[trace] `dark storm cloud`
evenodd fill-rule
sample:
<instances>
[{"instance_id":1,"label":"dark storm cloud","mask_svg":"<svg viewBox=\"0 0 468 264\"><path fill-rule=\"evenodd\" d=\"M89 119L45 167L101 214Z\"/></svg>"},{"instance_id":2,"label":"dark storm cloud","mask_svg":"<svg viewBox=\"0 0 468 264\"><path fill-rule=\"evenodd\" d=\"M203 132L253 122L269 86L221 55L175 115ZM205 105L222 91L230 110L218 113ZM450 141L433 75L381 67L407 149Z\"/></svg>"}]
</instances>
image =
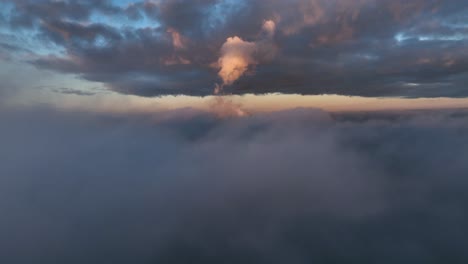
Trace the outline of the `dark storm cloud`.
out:
<instances>
[{"instance_id":1,"label":"dark storm cloud","mask_svg":"<svg viewBox=\"0 0 468 264\"><path fill-rule=\"evenodd\" d=\"M8 20L12 28L20 26L38 28L40 39L53 42L65 48L66 53L55 57L44 56L31 62L41 67L77 74L88 80L103 82L115 91L146 96L169 94L207 95L211 93L215 84L221 82L217 76L216 63L221 55L221 48L228 37L237 36L246 41L255 41L265 20L275 21L277 31L273 43L278 47L278 53L273 60L250 66L248 72L226 90L233 93L261 93L276 92L310 94L331 93L370 96L440 96L459 97L468 95L465 83L467 77L468 45L468 3L460 0L419 0L415 1L393 0L333 0L256 1L230 0L164 0L139 2L123 5L116 1L15 1L15 6ZM119 24L116 19L132 21Z\"/></svg>"},{"instance_id":2,"label":"dark storm cloud","mask_svg":"<svg viewBox=\"0 0 468 264\"><path fill-rule=\"evenodd\" d=\"M427 263L465 263L468 259L466 238L468 215L465 208L467 201L468 112L460 111L329 114L316 110L301 109L242 118L221 120L211 115L187 109L153 115L123 115L80 113L59 113L49 109L15 110L1 109L0 114L0 215L1 263L128 263Z\"/></svg>"}]
</instances>

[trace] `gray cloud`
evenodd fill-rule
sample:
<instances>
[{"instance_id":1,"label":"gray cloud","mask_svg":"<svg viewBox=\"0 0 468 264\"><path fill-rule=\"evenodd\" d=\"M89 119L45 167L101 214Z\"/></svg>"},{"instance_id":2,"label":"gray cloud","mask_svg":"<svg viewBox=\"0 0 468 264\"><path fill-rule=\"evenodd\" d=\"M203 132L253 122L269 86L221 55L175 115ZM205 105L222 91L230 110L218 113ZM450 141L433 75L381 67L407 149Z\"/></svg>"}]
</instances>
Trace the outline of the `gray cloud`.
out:
<instances>
[{"instance_id":1,"label":"gray cloud","mask_svg":"<svg viewBox=\"0 0 468 264\"><path fill-rule=\"evenodd\" d=\"M459 97L468 96L465 84L467 65L466 1L419 0L410 2L402 0L363 0L355 1L295 0L291 1L273 0L263 1L201 0L193 1L165 0L156 2L140 1L122 7L110 1L23 1L14 1L13 14L6 19L11 28L31 28L44 43L51 42L64 48L66 52L61 56L43 56L30 62L39 67L77 74L88 80L103 82L115 91L146 96L174 94L206 95L212 92L214 83L219 82L218 71L211 66L220 56L220 51L227 38L236 36L248 42L258 40L258 30L265 20L273 20L278 28L273 42L279 47L277 56L271 61L260 63L254 72L239 79L226 91L234 93L262 93L275 92L309 94L335 93L347 95L429 97L438 96ZM187 41L184 50L173 47L173 32ZM106 22L117 19L145 24L135 27ZM104 19L92 20L96 15Z\"/></svg>"},{"instance_id":2,"label":"gray cloud","mask_svg":"<svg viewBox=\"0 0 468 264\"><path fill-rule=\"evenodd\" d=\"M92 92L84 91L76 89L62 87L60 88L53 88L52 91L56 93L63 94L73 95L84 96L89 96L96 95L96 92Z\"/></svg>"},{"instance_id":3,"label":"gray cloud","mask_svg":"<svg viewBox=\"0 0 468 264\"><path fill-rule=\"evenodd\" d=\"M468 146L467 111L448 111L357 113L330 114L317 110L300 109L233 119L219 119L209 114L188 109L150 115L123 115L59 112L48 109L16 110L3 109L0 113L0 211L0 242L2 263L117 263L342 263L465 263L468 259L465 234L468 215L465 210L468 166L466 160Z\"/></svg>"}]
</instances>

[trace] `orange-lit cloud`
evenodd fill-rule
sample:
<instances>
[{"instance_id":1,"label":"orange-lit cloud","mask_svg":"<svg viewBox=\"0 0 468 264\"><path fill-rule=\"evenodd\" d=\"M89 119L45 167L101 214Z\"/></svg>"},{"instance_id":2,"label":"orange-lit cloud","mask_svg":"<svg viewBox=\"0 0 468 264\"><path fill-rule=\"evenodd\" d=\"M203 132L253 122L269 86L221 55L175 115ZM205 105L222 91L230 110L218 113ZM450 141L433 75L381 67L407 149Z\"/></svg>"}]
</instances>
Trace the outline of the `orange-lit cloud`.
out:
<instances>
[{"instance_id":1,"label":"orange-lit cloud","mask_svg":"<svg viewBox=\"0 0 468 264\"><path fill-rule=\"evenodd\" d=\"M230 85L243 76L250 66L256 65L265 60L271 59L274 55L276 51L273 44L271 43L276 31L276 25L274 21L269 20L264 22L262 29L262 34L260 39L254 42L246 41L237 36L228 38L221 48L221 56L218 61L218 65L220 69L218 74L223 81L223 85Z\"/></svg>"},{"instance_id":2,"label":"orange-lit cloud","mask_svg":"<svg viewBox=\"0 0 468 264\"><path fill-rule=\"evenodd\" d=\"M250 65L257 64L254 54L256 49L256 44L252 42L245 41L238 37L232 37L228 38L221 49L221 53L222 55L218 62L220 68L219 75L222 79L225 85L230 85L242 76L247 70Z\"/></svg>"}]
</instances>

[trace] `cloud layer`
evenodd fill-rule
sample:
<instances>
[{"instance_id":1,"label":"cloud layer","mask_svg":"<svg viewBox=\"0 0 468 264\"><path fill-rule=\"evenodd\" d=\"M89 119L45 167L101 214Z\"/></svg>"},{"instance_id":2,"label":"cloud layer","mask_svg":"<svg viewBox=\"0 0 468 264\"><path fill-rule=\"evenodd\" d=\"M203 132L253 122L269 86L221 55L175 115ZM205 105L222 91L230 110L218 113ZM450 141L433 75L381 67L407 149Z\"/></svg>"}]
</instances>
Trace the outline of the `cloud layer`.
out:
<instances>
[{"instance_id":1,"label":"cloud layer","mask_svg":"<svg viewBox=\"0 0 468 264\"><path fill-rule=\"evenodd\" d=\"M465 263L468 259L466 249L467 195L468 115L466 111L444 111L338 114L330 114L317 110L300 109L233 119L219 119L213 115L186 109L152 115L123 115L76 113L60 113L46 109L0 111L0 224L0 262L5 263L111 263L377 263Z\"/></svg>"},{"instance_id":2,"label":"cloud layer","mask_svg":"<svg viewBox=\"0 0 468 264\"><path fill-rule=\"evenodd\" d=\"M214 84L222 82L232 84L228 91L234 93L264 93L275 92L309 94L320 94L324 93L367 96L447 97L463 97L468 95L467 83L468 2L460 0L417 0L409 2L405 0L290 0L196 0L126 1L113 0L93 1L56 1L8 0L1 3L0 24L3 32L0 36L0 59L27 61L40 68L75 74L87 80L101 82L117 92L147 96L170 94L205 95L212 94ZM270 36L277 50L271 60L261 62L252 57L252 48L246 48L244 60L228 78L224 75L232 70L221 65L221 74L213 64L226 54L226 45L231 42L253 43L263 38L258 31L266 20L274 23L276 34ZM254 73L245 75L246 65L256 65ZM271 48L256 45L258 53Z\"/></svg>"}]
</instances>

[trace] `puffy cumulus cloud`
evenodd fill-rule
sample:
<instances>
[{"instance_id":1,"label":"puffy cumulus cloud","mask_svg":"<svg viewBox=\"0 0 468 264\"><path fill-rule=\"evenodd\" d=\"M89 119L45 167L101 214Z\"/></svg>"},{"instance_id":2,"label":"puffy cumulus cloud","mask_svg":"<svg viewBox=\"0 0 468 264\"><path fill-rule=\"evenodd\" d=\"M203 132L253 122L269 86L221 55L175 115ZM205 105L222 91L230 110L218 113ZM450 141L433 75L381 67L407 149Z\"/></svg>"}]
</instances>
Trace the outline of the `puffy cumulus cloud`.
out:
<instances>
[{"instance_id":1,"label":"puffy cumulus cloud","mask_svg":"<svg viewBox=\"0 0 468 264\"><path fill-rule=\"evenodd\" d=\"M231 85L245 74L249 67L256 65L261 62L272 59L276 52L274 44L272 43L276 28L275 22L268 20L263 23L260 39L255 42L251 42L245 41L238 37L237 36L228 38L221 48L221 56L218 61L218 65L220 69L218 75L223 79L223 85Z\"/></svg>"},{"instance_id":2,"label":"puffy cumulus cloud","mask_svg":"<svg viewBox=\"0 0 468 264\"><path fill-rule=\"evenodd\" d=\"M26 61L40 68L75 74L87 80L102 82L114 91L145 96L156 96L170 94L209 95L220 71L211 65L219 59L224 46L238 46L235 50L237 55L226 57L221 66L224 81L232 85L230 93L266 93L275 92L309 94L334 94L368 96L436 97L442 96L461 97L468 95L466 87L468 61L466 23L467 0L411 0L293 0L289 1L277 0L213 0L109 1L56 1L8 0L2 2L0 46L13 48L8 57L22 62ZM246 74L258 64L254 74ZM268 58L269 63L265 63L259 58ZM273 20L264 25L265 19ZM248 43L255 43L255 50ZM18 52L26 56L15 56ZM262 33L257 32L263 27Z\"/></svg>"},{"instance_id":3,"label":"puffy cumulus cloud","mask_svg":"<svg viewBox=\"0 0 468 264\"><path fill-rule=\"evenodd\" d=\"M464 111L327 114L318 110L300 109L240 118L219 119L212 115L187 109L148 115L131 114L125 115L61 112L43 109L17 111L2 109L0 113L0 215L1 263L33 263L39 259L45 263L322 263L422 263L435 262L465 263L468 259L466 238L468 214L465 209L467 201L468 113Z\"/></svg>"},{"instance_id":4,"label":"puffy cumulus cloud","mask_svg":"<svg viewBox=\"0 0 468 264\"><path fill-rule=\"evenodd\" d=\"M250 65L256 64L258 62L254 59L254 55L256 48L256 44L252 42L245 41L238 37L232 37L227 39L226 43L224 43L221 49L221 53L222 55L218 62L220 68L219 75L223 80L224 84L231 85L245 73Z\"/></svg>"}]
</instances>

